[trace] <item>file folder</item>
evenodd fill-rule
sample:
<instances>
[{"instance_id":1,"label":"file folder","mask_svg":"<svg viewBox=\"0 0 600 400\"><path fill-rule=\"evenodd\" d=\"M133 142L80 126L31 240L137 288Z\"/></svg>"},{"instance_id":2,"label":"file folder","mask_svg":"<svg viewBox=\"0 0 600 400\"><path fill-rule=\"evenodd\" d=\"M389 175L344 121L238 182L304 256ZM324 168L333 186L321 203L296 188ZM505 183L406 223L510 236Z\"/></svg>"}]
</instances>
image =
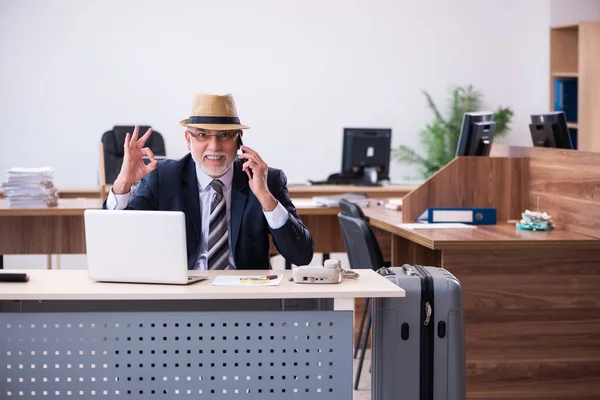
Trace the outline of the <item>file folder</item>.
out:
<instances>
[{"instance_id":1,"label":"file folder","mask_svg":"<svg viewBox=\"0 0 600 400\"><path fill-rule=\"evenodd\" d=\"M496 224L496 208L428 208L417 220L418 222L437 223L461 223L479 225L492 224Z\"/></svg>"}]
</instances>

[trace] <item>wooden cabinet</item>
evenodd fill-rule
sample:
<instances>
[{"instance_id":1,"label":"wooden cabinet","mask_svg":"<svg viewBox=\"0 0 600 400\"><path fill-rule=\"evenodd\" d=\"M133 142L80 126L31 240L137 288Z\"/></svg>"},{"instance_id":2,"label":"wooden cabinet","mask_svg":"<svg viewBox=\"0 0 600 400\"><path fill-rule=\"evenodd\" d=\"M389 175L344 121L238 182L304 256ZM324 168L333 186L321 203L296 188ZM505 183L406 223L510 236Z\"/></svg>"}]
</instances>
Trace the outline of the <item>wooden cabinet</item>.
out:
<instances>
[{"instance_id":1,"label":"wooden cabinet","mask_svg":"<svg viewBox=\"0 0 600 400\"><path fill-rule=\"evenodd\" d=\"M550 110L555 110L556 80L577 80L577 107L576 120L567 121L571 134L572 140L576 141L578 150L600 152L600 22L582 22L578 24L552 27L550 33Z\"/></svg>"}]
</instances>

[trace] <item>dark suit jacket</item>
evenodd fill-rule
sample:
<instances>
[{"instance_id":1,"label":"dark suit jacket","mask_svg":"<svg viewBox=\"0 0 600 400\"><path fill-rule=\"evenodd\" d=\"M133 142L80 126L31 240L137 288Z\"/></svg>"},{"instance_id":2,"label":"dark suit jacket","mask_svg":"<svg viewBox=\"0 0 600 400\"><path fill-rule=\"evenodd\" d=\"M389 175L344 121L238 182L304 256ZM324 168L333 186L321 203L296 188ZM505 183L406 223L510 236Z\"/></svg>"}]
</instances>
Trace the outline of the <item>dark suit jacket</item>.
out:
<instances>
[{"instance_id":1,"label":"dark suit jacket","mask_svg":"<svg viewBox=\"0 0 600 400\"><path fill-rule=\"evenodd\" d=\"M287 181L285 174L279 169L269 168L267 182L268 187L273 196L289 211L289 219L283 226L275 230L270 228L263 213L261 205L249 187L247 174L242 171L242 162L237 158L233 165L234 170L232 184L229 228L231 240L230 250L235 254L234 258L237 269L270 269L269 242L269 233L273 236L275 246L286 260L297 265L308 265L312 259L314 247L312 238L308 230L297 215L295 208L290 199L286 185ZM142 180L129 201L127 209L146 210L183 211L186 216L186 224L188 269L192 269L199 255L202 230L198 183L194 161L189 154L179 160L165 160L159 161L157 169L149 174Z\"/></svg>"}]
</instances>

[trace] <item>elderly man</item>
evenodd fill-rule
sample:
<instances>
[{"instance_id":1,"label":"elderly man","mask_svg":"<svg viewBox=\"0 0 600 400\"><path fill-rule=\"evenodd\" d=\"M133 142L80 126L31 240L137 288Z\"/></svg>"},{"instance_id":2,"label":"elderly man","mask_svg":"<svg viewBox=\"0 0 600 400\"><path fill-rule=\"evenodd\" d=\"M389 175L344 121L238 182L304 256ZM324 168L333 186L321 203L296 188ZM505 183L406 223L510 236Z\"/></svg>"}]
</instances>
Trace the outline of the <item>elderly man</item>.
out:
<instances>
[{"instance_id":1,"label":"elderly man","mask_svg":"<svg viewBox=\"0 0 600 400\"><path fill-rule=\"evenodd\" d=\"M274 244L286 260L297 265L306 265L311 261L313 254L313 240L308 230L297 215L289 196L283 171L269 167L257 152L242 144L243 129L249 129L240 123L232 95L220 96L200 93L195 97L190 117L179 122L185 129L185 139L190 153L179 160L155 160L151 150L143 146L151 133L151 128L140 138L137 126L132 135L127 134L124 145L124 159L120 173L115 181L104 208L114 209L184 211L186 218L188 269L269 269L269 234L273 236ZM132 185L141 179L135 193L130 194ZM146 155L151 161L146 165L142 159ZM242 154L236 155L238 149L242 150ZM160 226L155 229L160 235Z\"/></svg>"}]
</instances>

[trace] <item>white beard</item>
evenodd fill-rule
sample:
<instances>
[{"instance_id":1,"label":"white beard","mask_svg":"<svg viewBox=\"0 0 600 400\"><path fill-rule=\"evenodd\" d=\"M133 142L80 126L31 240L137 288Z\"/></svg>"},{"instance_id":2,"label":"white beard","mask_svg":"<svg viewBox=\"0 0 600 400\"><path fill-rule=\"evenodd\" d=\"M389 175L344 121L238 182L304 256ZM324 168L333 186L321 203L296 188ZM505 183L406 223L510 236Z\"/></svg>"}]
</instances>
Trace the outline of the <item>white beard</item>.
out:
<instances>
[{"instance_id":1,"label":"white beard","mask_svg":"<svg viewBox=\"0 0 600 400\"><path fill-rule=\"evenodd\" d=\"M231 157L228 153L224 152L204 152L200 160L197 159L193 153L191 153L194 161L201 168L204 173L213 178L218 178L224 175L231 167L235 157ZM214 168L208 167L204 162L204 157L208 155L220 155L225 157L225 162L222 167Z\"/></svg>"}]
</instances>

